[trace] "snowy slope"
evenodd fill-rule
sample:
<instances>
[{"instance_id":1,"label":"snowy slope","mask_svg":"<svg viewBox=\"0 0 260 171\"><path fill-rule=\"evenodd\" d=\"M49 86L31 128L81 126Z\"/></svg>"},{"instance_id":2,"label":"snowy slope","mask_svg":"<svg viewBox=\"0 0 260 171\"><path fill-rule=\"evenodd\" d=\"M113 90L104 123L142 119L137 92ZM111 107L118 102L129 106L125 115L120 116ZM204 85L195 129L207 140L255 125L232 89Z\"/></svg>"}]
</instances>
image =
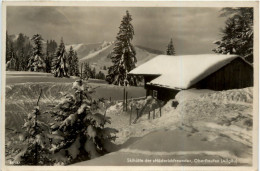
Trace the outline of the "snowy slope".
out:
<instances>
[{"instance_id":1,"label":"snowy slope","mask_svg":"<svg viewBox=\"0 0 260 171\"><path fill-rule=\"evenodd\" d=\"M99 67L106 66L108 66L107 67L112 65L111 59L110 59L107 57L110 52L112 52L112 51L114 47L115 46L111 45L110 46L103 48L100 50L96 52L91 53L84 57L83 56L81 61L80 59L80 63L85 62L89 62L90 64L94 64L94 65ZM150 60L156 56L157 56L157 54L149 52L147 50L137 47L135 47L136 53L137 62L137 66L138 66Z\"/></svg>"},{"instance_id":2,"label":"snowy slope","mask_svg":"<svg viewBox=\"0 0 260 171\"><path fill-rule=\"evenodd\" d=\"M94 43L84 44L86 43L75 44L65 45L66 51L67 52L69 52L70 47L72 46L75 51L77 51L78 58L80 59L92 52L94 48L95 49L102 45L103 42L97 42L99 43Z\"/></svg>"},{"instance_id":3,"label":"snowy slope","mask_svg":"<svg viewBox=\"0 0 260 171\"><path fill-rule=\"evenodd\" d=\"M67 52L69 51L70 47L72 47L74 51L78 51L81 47L82 49L83 43L79 43L81 44L77 44L65 45L65 48Z\"/></svg>"},{"instance_id":4,"label":"snowy slope","mask_svg":"<svg viewBox=\"0 0 260 171\"><path fill-rule=\"evenodd\" d=\"M88 55L81 58L80 61L82 61L92 58L96 56L102 52L104 51L111 46L113 45L110 45L112 44L108 45L104 47L103 47L100 49L96 51L92 52L91 51Z\"/></svg>"}]
</instances>

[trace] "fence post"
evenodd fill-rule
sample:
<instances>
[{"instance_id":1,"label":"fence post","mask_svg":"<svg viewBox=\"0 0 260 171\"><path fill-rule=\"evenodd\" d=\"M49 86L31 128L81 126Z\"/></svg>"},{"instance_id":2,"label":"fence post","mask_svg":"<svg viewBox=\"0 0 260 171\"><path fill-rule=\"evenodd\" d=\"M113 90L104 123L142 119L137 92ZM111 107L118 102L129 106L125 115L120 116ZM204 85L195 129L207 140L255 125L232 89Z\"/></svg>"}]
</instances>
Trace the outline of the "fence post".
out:
<instances>
[{"instance_id":1,"label":"fence post","mask_svg":"<svg viewBox=\"0 0 260 171\"><path fill-rule=\"evenodd\" d=\"M138 107L136 110L137 114L137 119L139 117L138 114Z\"/></svg>"},{"instance_id":2,"label":"fence post","mask_svg":"<svg viewBox=\"0 0 260 171\"><path fill-rule=\"evenodd\" d=\"M159 109L160 111L160 118L162 116L161 109L161 105Z\"/></svg>"},{"instance_id":3,"label":"fence post","mask_svg":"<svg viewBox=\"0 0 260 171\"><path fill-rule=\"evenodd\" d=\"M153 119L155 119L155 109L153 109Z\"/></svg>"}]
</instances>

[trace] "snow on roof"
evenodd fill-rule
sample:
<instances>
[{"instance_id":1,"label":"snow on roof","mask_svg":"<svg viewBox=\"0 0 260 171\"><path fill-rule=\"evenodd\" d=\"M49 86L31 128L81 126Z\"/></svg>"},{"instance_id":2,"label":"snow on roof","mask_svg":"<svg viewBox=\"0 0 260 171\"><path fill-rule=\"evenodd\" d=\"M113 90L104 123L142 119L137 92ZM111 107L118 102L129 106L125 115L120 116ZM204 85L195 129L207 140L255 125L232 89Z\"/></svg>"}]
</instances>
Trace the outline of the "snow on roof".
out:
<instances>
[{"instance_id":1,"label":"snow on roof","mask_svg":"<svg viewBox=\"0 0 260 171\"><path fill-rule=\"evenodd\" d=\"M194 55L176 56L160 55L156 57L134 69L129 74L140 75L161 75L147 84L150 84L169 88L178 89L186 89L193 85L207 76L221 68L239 56L235 55L206 54L201 55Z\"/></svg>"}]
</instances>

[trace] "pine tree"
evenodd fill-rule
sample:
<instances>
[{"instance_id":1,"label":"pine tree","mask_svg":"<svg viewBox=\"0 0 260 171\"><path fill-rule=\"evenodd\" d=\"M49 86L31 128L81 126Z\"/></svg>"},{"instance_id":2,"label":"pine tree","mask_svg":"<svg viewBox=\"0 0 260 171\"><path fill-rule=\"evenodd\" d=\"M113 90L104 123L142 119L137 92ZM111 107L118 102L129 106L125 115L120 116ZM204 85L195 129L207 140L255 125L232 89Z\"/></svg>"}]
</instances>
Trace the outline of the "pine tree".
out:
<instances>
[{"instance_id":1,"label":"pine tree","mask_svg":"<svg viewBox=\"0 0 260 171\"><path fill-rule=\"evenodd\" d=\"M50 53L49 55L49 50L48 49L46 50L45 63L46 66L45 71L48 73L52 72L51 71L52 59Z\"/></svg>"},{"instance_id":2,"label":"pine tree","mask_svg":"<svg viewBox=\"0 0 260 171\"><path fill-rule=\"evenodd\" d=\"M175 51L172 39L171 39L169 44L168 45L166 53L168 55L175 55Z\"/></svg>"},{"instance_id":3,"label":"pine tree","mask_svg":"<svg viewBox=\"0 0 260 171\"><path fill-rule=\"evenodd\" d=\"M24 131L24 132L20 134L20 140L26 144L22 150L16 155L13 162L21 165L47 165L52 163L50 159L47 156L49 153L50 144L48 134L49 130L48 125L43 122L39 121L38 116L39 118L40 114L39 106L37 106L33 111L32 113L28 114L27 119L26 119L24 124L22 127Z\"/></svg>"},{"instance_id":4,"label":"pine tree","mask_svg":"<svg viewBox=\"0 0 260 171\"><path fill-rule=\"evenodd\" d=\"M106 80L105 79L105 74L102 72L100 70L98 74L96 74L96 79Z\"/></svg>"},{"instance_id":5,"label":"pine tree","mask_svg":"<svg viewBox=\"0 0 260 171\"><path fill-rule=\"evenodd\" d=\"M73 70L74 66L73 62L74 52L73 47L71 46L68 54L68 58L66 59L68 59L69 71L69 75L72 76L73 74L74 68Z\"/></svg>"},{"instance_id":6,"label":"pine tree","mask_svg":"<svg viewBox=\"0 0 260 171\"><path fill-rule=\"evenodd\" d=\"M79 76L80 75L79 68L79 63L77 53L75 50L72 61L73 73L74 76Z\"/></svg>"},{"instance_id":7,"label":"pine tree","mask_svg":"<svg viewBox=\"0 0 260 171\"><path fill-rule=\"evenodd\" d=\"M102 106L105 102L101 100L96 101L92 100L91 95L94 92L92 88L86 85L84 85L82 80L78 80L73 83L74 94L70 95L66 95L65 97L50 113L54 121L51 125L51 134L61 138L52 141L52 148L50 149L54 154L53 158L61 161L65 164L79 158L91 159L97 157L106 153L110 151L109 146L113 145L111 141L115 140L116 136L114 134L118 132L117 130L111 128L105 127L106 123L110 123L109 117L106 116L100 113L103 110L98 106Z\"/></svg>"},{"instance_id":8,"label":"pine tree","mask_svg":"<svg viewBox=\"0 0 260 171\"><path fill-rule=\"evenodd\" d=\"M10 45L9 40L9 36L7 30L6 32L6 64L10 59L10 53L9 55L10 50L10 46L8 45Z\"/></svg>"},{"instance_id":9,"label":"pine tree","mask_svg":"<svg viewBox=\"0 0 260 171\"><path fill-rule=\"evenodd\" d=\"M212 50L216 53L229 54L237 54L252 63L253 61L253 8L246 8L242 7L244 8L224 8L220 11L222 12L220 16L225 17L229 16L225 23L225 27L221 30L222 36L221 40L216 41L214 42L217 46L219 46Z\"/></svg>"},{"instance_id":10,"label":"pine tree","mask_svg":"<svg viewBox=\"0 0 260 171\"><path fill-rule=\"evenodd\" d=\"M32 37L32 41L33 41L35 46L33 48L33 55L30 57L28 65L29 71L42 71L44 70L46 66L45 67L45 63L43 59L42 47L42 43L43 39L42 39L41 35L37 34Z\"/></svg>"},{"instance_id":11,"label":"pine tree","mask_svg":"<svg viewBox=\"0 0 260 171\"><path fill-rule=\"evenodd\" d=\"M32 41L34 42L35 46L33 49L33 54L34 56L37 55L41 57L43 56L42 51L42 42L43 40L40 34L37 34L32 37Z\"/></svg>"},{"instance_id":12,"label":"pine tree","mask_svg":"<svg viewBox=\"0 0 260 171\"><path fill-rule=\"evenodd\" d=\"M52 40L48 41L47 39L47 48L50 54L54 54L56 52L57 46L57 42L56 44L55 40Z\"/></svg>"},{"instance_id":13,"label":"pine tree","mask_svg":"<svg viewBox=\"0 0 260 171\"><path fill-rule=\"evenodd\" d=\"M23 47L24 49L25 39L25 34L24 36L21 32L18 36L16 43L16 50L18 51L22 49Z\"/></svg>"},{"instance_id":14,"label":"pine tree","mask_svg":"<svg viewBox=\"0 0 260 171\"><path fill-rule=\"evenodd\" d=\"M24 49L24 53L26 58L27 66L29 61L30 56L32 56L33 50L33 48L31 44L30 45L30 41L29 43L25 45Z\"/></svg>"},{"instance_id":15,"label":"pine tree","mask_svg":"<svg viewBox=\"0 0 260 171\"><path fill-rule=\"evenodd\" d=\"M28 62L24 52L24 48L22 48L19 53L19 54L21 61L20 69L23 71L25 71L27 68L27 62Z\"/></svg>"},{"instance_id":16,"label":"pine tree","mask_svg":"<svg viewBox=\"0 0 260 171\"><path fill-rule=\"evenodd\" d=\"M61 39L61 42L59 46L54 59L53 60L52 67L52 71L55 77L69 77L68 74L68 65L66 59L66 53L65 46L63 42L63 39Z\"/></svg>"},{"instance_id":17,"label":"pine tree","mask_svg":"<svg viewBox=\"0 0 260 171\"><path fill-rule=\"evenodd\" d=\"M51 40L50 43L50 49L49 47L50 53L55 53L58 46L55 40Z\"/></svg>"},{"instance_id":18,"label":"pine tree","mask_svg":"<svg viewBox=\"0 0 260 171\"><path fill-rule=\"evenodd\" d=\"M92 73L91 69L89 65L89 63L85 62L87 63L84 63L83 77L83 79L87 79L86 80L90 78Z\"/></svg>"},{"instance_id":19,"label":"pine tree","mask_svg":"<svg viewBox=\"0 0 260 171\"><path fill-rule=\"evenodd\" d=\"M6 64L6 70L15 70L16 68L16 63L17 59L16 58L16 54L14 50L13 44L14 43L10 42L10 48L8 54L7 52L8 56L7 58L9 59Z\"/></svg>"},{"instance_id":20,"label":"pine tree","mask_svg":"<svg viewBox=\"0 0 260 171\"><path fill-rule=\"evenodd\" d=\"M134 29L131 23L132 19L131 16L128 11L126 11L126 15L124 16L120 26L119 31L117 35L114 48L110 55L111 61L112 59L113 66L109 67L108 75L106 79L110 84L121 85L137 85L137 80L135 76L129 75L128 74L130 71L136 67L136 63L137 61L136 56L136 52L131 42L133 38L134 33Z\"/></svg>"},{"instance_id":21,"label":"pine tree","mask_svg":"<svg viewBox=\"0 0 260 171\"><path fill-rule=\"evenodd\" d=\"M96 77L96 71L95 66L92 70L91 74L91 78L95 79Z\"/></svg>"},{"instance_id":22,"label":"pine tree","mask_svg":"<svg viewBox=\"0 0 260 171\"><path fill-rule=\"evenodd\" d=\"M23 60L24 56L24 51L25 37L21 32L18 36L16 43L15 41L17 55L16 58L16 66L15 68L17 69L14 69L18 71L22 70L22 67L23 63L22 65L24 58Z\"/></svg>"}]
</instances>

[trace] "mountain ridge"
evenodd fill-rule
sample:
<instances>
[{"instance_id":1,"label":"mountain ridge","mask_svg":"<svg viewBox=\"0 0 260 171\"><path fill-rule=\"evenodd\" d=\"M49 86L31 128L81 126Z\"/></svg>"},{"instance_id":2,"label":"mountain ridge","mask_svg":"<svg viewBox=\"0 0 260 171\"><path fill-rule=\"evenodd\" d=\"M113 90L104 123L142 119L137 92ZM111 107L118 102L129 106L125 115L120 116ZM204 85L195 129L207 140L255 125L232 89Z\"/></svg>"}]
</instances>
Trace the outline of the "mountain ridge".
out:
<instances>
[{"instance_id":1,"label":"mountain ridge","mask_svg":"<svg viewBox=\"0 0 260 171\"><path fill-rule=\"evenodd\" d=\"M112 51L114 47L114 41L101 41L103 42L91 43L85 43L65 44L65 48L67 53L68 53L71 46L73 47L73 48L77 53L79 61L79 66L83 63L87 62L91 65L90 66L97 69L97 71L102 70L101 68L104 68L104 66L108 67L112 65L111 59L107 57ZM153 58L158 55L163 53L162 51L140 45L134 45L135 51L136 49L137 66L138 66ZM18 35L12 34L13 35L8 35L9 40L13 41L17 41ZM33 44L31 38L25 35L24 35L26 38L26 42L29 43ZM46 45L46 41L43 41L43 51L45 54L47 43ZM59 44L59 42L56 43Z\"/></svg>"}]
</instances>

